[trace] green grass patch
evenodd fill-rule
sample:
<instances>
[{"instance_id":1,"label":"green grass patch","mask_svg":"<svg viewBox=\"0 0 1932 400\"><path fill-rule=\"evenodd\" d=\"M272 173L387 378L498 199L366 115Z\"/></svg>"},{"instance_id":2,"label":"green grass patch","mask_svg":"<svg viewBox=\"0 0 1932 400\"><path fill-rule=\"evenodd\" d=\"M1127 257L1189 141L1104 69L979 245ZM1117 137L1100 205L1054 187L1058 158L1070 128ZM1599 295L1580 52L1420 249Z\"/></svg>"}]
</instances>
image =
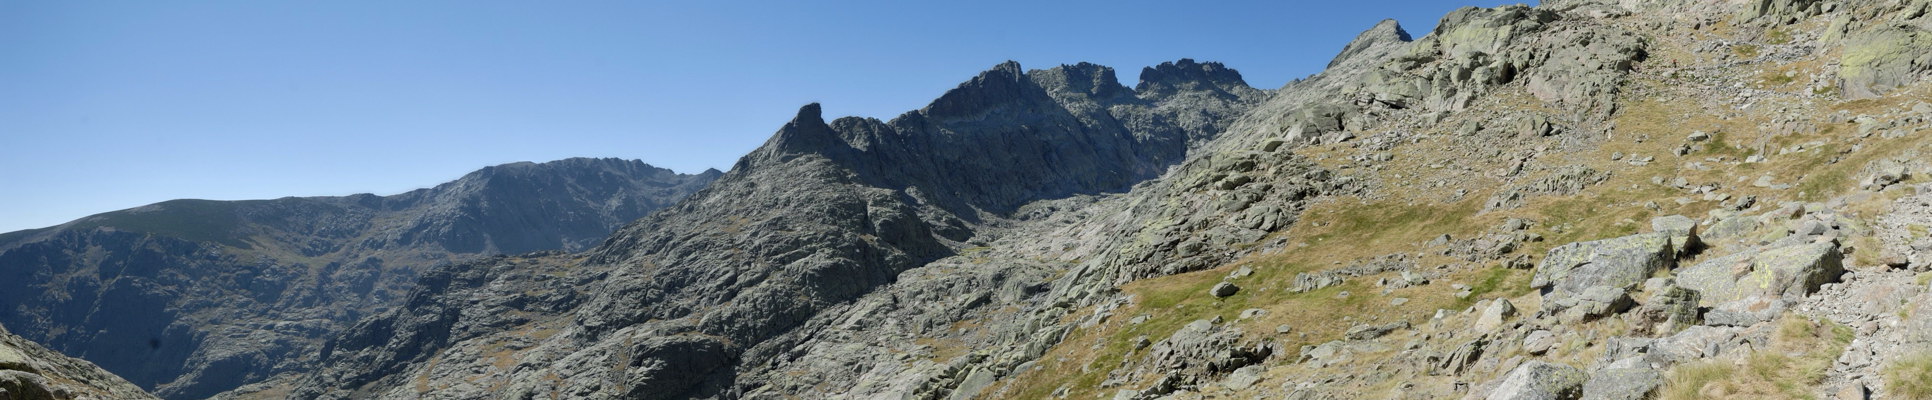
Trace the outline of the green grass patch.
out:
<instances>
[{"instance_id":1,"label":"green grass patch","mask_svg":"<svg viewBox=\"0 0 1932 400\"><path fill-rule=\"evenodd\" d=\"M1502 297L1518 297L1533 289L1529 285L1529 280L1533 277L1525 271L1515 270L1502 267L1492 267L1487 270L1480 272L1475 281L1469 288L1471 295L1453 302L1449 309L1464 309L1490 294L1500 292Z\"/></svg>"},{"instance_id":2,"label":"green grass patch","mask_svg":"<svg viewBox=\"0 0 1932 400\"><path fill-rule=\"evenodd\" d=\"M1711 138L1705 141L1700 153L1716 156L1725 156L1737 159L1741 159L1746 158L1752 154L1752 151L1738 147L1730 142L1729 132L1721 130L1710 133Z\"/></svg>"},{"instance_id":3,"label":"green grass patch","mask_svg":"<svg viewBox=\"0 0 1932 400\"><path fill-rule=\"evenodd\" d=\"M1732 52L1738 56L1744 58L1757 58L1760 54L1760 50L1759 46L1752 44L1739 44L1731 47Z\"/></svg>"},{"instance_id":4,"label":"green grass patch","mask_svg":"<svg viewBox=\"0 0 1932 400\"><path fill-rule=\"evenodd\" d=\"M1839 91L1837 87L1832 85L1822 85L1812 90L1814 95L1825 96L1835 94Z\"/></svg>"},{"instance_id":5,"label":"green grass patch","mask_svg":"<svg viewBox=\"0 0 1932 400\"><path fill-rule=\"evenodd\" d=\"M1372 248L1393 242L1407 242L1448 232L1465 232L1475 230L1471 217L1480 209L1480 199L1471 199L1445 205L1404 205L1373 203L1352 206L1314 216L1318 220L1333 221L1324 231L1310 237L1310 242L1365 248ZM1331 244L1336 240L1343 240L1345 244Z\"/></svg>"}]
</instances>

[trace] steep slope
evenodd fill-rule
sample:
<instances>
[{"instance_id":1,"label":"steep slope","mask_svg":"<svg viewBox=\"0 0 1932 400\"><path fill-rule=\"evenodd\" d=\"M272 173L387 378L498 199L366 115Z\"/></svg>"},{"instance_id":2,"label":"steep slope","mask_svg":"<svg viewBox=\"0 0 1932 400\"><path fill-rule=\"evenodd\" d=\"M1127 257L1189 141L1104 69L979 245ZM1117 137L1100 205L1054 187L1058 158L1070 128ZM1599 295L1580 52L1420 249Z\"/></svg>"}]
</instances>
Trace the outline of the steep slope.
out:
<instances>
[{"instance_id":1,"label":"steep slope","mask_svg":"<svg viewBox=\"0 0 1932 400\"><path fill-rule=\"evenodd\" d=\"M712 188L624 230L589 254L514 257L437 269L403 307L365 320L333 342L321 368L229 394L235 397L366 398L1344 398L1597 399L1692 398L1926 398L1932 365L1931 187L1925 186L1932 127L1931 41L1932 1L1791 1L1705 2L1574 0L1454 11L1421 38L1386 20L1349 42L1324 73L1256 98L1215 83L1219 66L1149 68L1125 107L1101 99L1127 99L1083 65L1023 73L998 66L920 111L888 122L848 119L824 123L811 106ZM1155 139L1127 122L1128 134L1093 129L1166 108L1180 130ZM1121 151L1149 141L1187 143L1183 158L1154 158L1173 150ZM1221 110L1185 124L1186 108ZM1229 99L1228 108L1177 99ZM1015 131L1056 138L1035 143Z\"/></svg>"},{"instance_id":2,"label":"steep slope","mask_svg":"<svg viewBox=\"0 0 1932 400\"><path fill-rule=\"evenodd\" d=\"M363 195L247 201L178 200L87 217L61 226L6 234L0 247L0 320L23 336L98 364L168 398L203 398L299 365L290 363L293 355L313 351L322 339L367 314L396 304L424 268L476 255L543 250L578 250L597 244L614 229L701 188L721 173L682 175L634 161L610 159L571 159L540 164L516 163L485 168L450 183L392 196Z\"/></svg>"},{"instance_id":3,"label":"steep slope","mask_svg":"<svg viewBox=\"0 0 1932 400\"><path fill-rule=\"evenodd\" d=\"M1014 63L1001 64L960 85L925 108L888 121L846 117L826 123L813 104L709 188L660 213L625 227L599 248L581 256L550 255L453 266L430 275L462 278L425 281L404 307L366 320L331 344L320 370L230 394L245 398L292 387L297 397L341 398L598 397L651 398L730 396L743 352L829 309L896 280L901 272L993 239L1004 225L1027 216L1017 207L1041 199L1123 191L1184 158L1190 145L1211 137L1224 123L1266 97L1221 65L1184 60L1147 69L1135 90L1118 85L1111 69L1086 63L1024 72Z\"/></svg>"},{"instance_id":4,"label":"steep slope","mask_svg":"<svg viewBox=\"0 0 1932 400\"><path fill-rule=\"evenodd\" d=\"M1320 77L1288 86L1172 172L1122 195L1007 236L971 257L944 258L843 309L823 314L763 353L764 366L747 373L746 397L1101 398L1922 398L1932 393L1921 378L1932 369L1924 334L1926 229L1926 111L1927 46L1916 39L1932 2L1624 2L1562 1L1535 7L1468 8L1446 15L1434 32L1409 42L1387 23L1361 35ZM1280 231L1246 238L1214 233L1279 223ZM1252 205L1292 209L1286 218L1256 218ZM1242 193L1283 188L1316 188L1289 196Z\"/></svg>"},{"instance_id":5,"label":"steep slope","mask_svg":"<svg viewBox=\"0 0 1932 400\"><path fill-rule=\"evenodd\" d=\"M25 400L112 399L134 400L156 398L138 387L86 361L65 356L13 334L0 327L0 397Z\"/></svg>"}]
</instances>

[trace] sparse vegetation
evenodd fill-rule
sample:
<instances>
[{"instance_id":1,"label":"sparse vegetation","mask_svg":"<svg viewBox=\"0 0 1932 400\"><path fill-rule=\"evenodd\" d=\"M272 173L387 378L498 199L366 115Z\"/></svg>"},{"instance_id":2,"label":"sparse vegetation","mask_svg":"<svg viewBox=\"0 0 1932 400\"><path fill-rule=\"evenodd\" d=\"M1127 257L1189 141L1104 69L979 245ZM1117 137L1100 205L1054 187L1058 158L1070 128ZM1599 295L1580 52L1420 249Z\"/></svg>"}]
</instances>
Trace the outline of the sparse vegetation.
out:
<instances>
[{"instance_id":1,"label":"sparse vegetation","mask_svg":"<svg viewBox=\"0 0 1932 400\"><path fill-rule=\"evenodd\" d=\"M191 241L209 241L239 248L249 248L243 237L237 236L235 229L242 222L235 210L235 206L259 201L230 202L188 199L168 201L152 205L156 210L137 209L112 212L78 221L74 229L89 229L97 227L109 227L129 231L156 234Z\"/></svg>"},{"instance_id":2,"label":"sparse vegetation","mask_svg":"<svg viewBox=\"0 0 1932 400\"><path fill-rule=\"evenodd\" d=\"M1923 400L1932 399L1932 352L1920 352L1904 356L1894 361L1884 369L1883 374L1886 384L1887 393L1893 398L1912 400Z\"/></svg>"},{"instance_id":3,"label":"sparse vegetation","mask_svg":"<svg viewBox=\"0 0 1932 400\"><path fill-rule=\"evenodd\" d=\"M1705 398L1704 388L1719 383L1732 379L1736 374L1736 369L1731 363L1719 361L1704 361L1677 366L1671 373L1661 397L1668 400L1685 399L1698 399Z\"/></svg>"},{"instance_id":4,"label":"sparse vegetation","mask_svg":"<svg viewBox=\"0 0 1932 400\"><path fill-rule=\"evenodd\" d=\"M1827 321L1815 321L1793 315L1787 315L1778 322L1769 347L1748 354L1741 363L1732 360L1714 359L1680 365L1672 369L1663 391L1663 399L1811 399L1811 388L1823 382L1832 363L1850 342L1854 333L1847 327Z\"/></svg>"},{"instance_id":5,"label":"sparse vegetation","mask_svg":"<svg viewBox=\"0 0 1932 400\"><path fill-rule=\"evenodd\" d=\"M1741 58L1756 58L1760 55L1760 50L1759 46L1752 44L1739 44L1731 47L1732 52Z\"/></svg>"}]
</instances>

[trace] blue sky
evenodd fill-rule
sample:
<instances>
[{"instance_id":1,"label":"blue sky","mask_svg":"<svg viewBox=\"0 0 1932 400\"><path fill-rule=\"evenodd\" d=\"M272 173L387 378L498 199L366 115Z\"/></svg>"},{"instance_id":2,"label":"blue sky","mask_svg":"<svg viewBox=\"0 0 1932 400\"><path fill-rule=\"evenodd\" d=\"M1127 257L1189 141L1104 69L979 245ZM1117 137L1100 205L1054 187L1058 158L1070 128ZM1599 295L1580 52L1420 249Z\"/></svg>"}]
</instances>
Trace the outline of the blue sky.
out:
<instances>
[{"instance_id":1,"label":"blue sky","mask_svg":"<svg viewBox=\"0 0 1932 400\"><path fill-rule=\"evenodd\" d=\"M1084 61L1113 66L1130 87L1142 67L1182 58L1225 62L1257 87L1272 88L1318 71L1350 38L1383 18L1398 18L1411 33L1423 36L1445 12L1467 5L1490 6L1515 2L1397 1L1318 2L984 1L967 2L615 1L525 2L469 1L168 2L0 1L0 232L54 225L83 216L176 198L243 199L362 193L391 194L446 181L485 165L584 156L634 158L682 172L723 169L761 143L803 104L820 101L829 116L856 115L887 119L920 106L980 71L1010 58L1031 69Z\"/></svg>"}]
</instances>

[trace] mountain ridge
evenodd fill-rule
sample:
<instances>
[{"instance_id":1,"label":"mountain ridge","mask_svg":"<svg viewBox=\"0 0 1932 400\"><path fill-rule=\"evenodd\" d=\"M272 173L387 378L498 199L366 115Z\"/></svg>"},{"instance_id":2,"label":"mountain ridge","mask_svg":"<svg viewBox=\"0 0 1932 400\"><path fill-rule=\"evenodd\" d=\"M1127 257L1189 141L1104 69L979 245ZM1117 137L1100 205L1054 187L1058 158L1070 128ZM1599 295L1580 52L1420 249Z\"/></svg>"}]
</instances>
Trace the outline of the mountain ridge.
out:
<instances>
[{"instance_id":1,"label":"mountain ridge","mask_svg":"<svg viewBox=\"0 0 1932 400\"><path fill-rule=\"evenodd\" d=\"M1184 59L1142 69L1140 83L1128 89L1109 67L1082 63L1032 70L1001 62L898 118L827 118L814 102L707 186L621 226L594 247L490 257L424 268L392 307L367 312L282 368L216 398L391 399L554 398L894 398L949 399L1461 398L1470 399L1905 398L1932 397L1932 371L1932 185L1931 65L1910 54L1932 54L1932 0L1685 2L1645 0L1565 0L1451 11L1421 38L1386 19L1355 36L1320 73L1273 90L1253 89L1227 66ZM453 229L401 229L390 237L465 237ZM175 241L118 236L116 246L183 247ZM125 302L112 307L144 314L156 304ZM165 286L115 283L106 292Z\"/></svg>"},{"instance_id":2,"label":"mountain ridge","mask_svg":"<svg viewBox=\"0 0 1932 400\"><path fill-rule=\"evenodd\" d=\"M437 356L443 365L477 365L510 394L549 392L632 397L698 396L731 393L732 366L749 346L783 333L821 311L893 281L898 272L956 252L998 228L1027 199L1119 190L1164 168L1112 169L1107 166L1176 162L1210 125L1178 123L1187 112L1236 114L1257 99L1228 94L1194 97L1191 92L1093 98L1082 94L1108 91L1062 91L1058 100L1038 82L1060 76L1109 74L1111 70L1086 63L1018 73L1019 65L1005 62L960 85L929 106L888 121L844 117L826 124L817 105L806 105L762 147L745 157L714 185L663 211L629 225L583 258L541 256L454 267L466 274L489 272L464 286L418 293L425 302L362 322L367 326L335 341L322 369L279 383L299 397L410 397L402 375L449 373L416 363ZM499 351L519 353L520 364L557 366L547 370L506 370L478 359L477 347L496 348L501 343L527 343ZM602 372L572 366L607 357L632 359L617 388L604 383ZM482 297L510 303L494 311L451 315L448 310ZM518 270L572 270L563 281L583 282L575 288L557 286ZM1058 153L1040 137L1065 138L1090 149ZM982 176L1049 177L1046 185L1029 178L988 179ZM527 288L535 298L498 288ZM538 299L560 299L532 309ZM922 154L936 155L935 161L917 161ZM554 374L561 382L544 381L543 374ZM662 369L669 362L691 367Z\"/></svg>"},{"instance_id":3,"label":"mountain ridge","mask_svg":"<svg viewBox=\"0 0 1932 400\"><path fill-rule=\"evenodd\" d=\"M595 247L615 227L701 187L723 172L681 175L634 160L577 158L543 163L512 163L480 169L448 183L389 196L365 194L238 201L176 200L86 217L54 227L11 233L0 247L0 272L8 275L0 301L9 311L2 321L19 334L72 355L88 358L169 398L203 398L288 367L285 355L316 346L320 337L399 298L419 269L473 255ZM127 318L95 317L96 310L136 316ZM261 338L239 344L229 339L242 337Z\"/></svg>"}]
</instances>

